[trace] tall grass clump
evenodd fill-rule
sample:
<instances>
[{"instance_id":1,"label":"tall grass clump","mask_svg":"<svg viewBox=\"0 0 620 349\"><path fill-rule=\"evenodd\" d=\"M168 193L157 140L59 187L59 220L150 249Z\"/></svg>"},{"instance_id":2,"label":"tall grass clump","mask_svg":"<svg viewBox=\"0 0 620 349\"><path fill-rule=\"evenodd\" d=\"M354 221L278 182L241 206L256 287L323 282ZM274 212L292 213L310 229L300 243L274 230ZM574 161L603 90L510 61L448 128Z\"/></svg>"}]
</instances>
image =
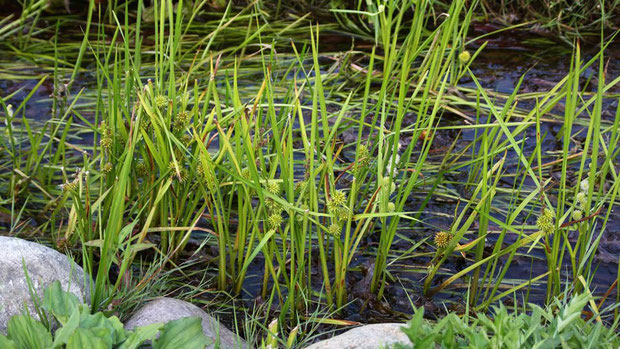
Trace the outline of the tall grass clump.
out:
<instances>
[{"instance_id":1,"label":"tall grass clump","mask_svg":"<svg viewBox=\"0 0 620 349\"><path fill-rule=\"evenodd\" d=\"M601 39L599 50L585 60L581 45L575 41L568 74L548 91L523 93L524 76L505 94L485 88L472 63L486 48L468 33L482 3L457 0L445 4L431 1L354 1L329 11L337 23L317 23L310 14L283 20L279 11L290 4L256 1L237 8L233 3L221 7L208 1L111 2L107 6L92 0L79 35L66 28L62 15L55 22L39 21L44 5L26 0L20 22L1 22L0 38L21 32L20 47L13 53L49 74L35 79L21 103L12 106L5 102L22 91L1 98L0 212L10 216L9 233L45 235L58 248L74 255L94 279L91 293L94 310L111 310L123 299L142 299L136 293L166 287L158 278L172 275L188 282L170 292L215 293L235 299L257 298L253 316L264 333L263 344L288 346L307 342L308 338L297 338L302 327L308 336L320 326L353 324L344 318L362 287L363 302L388 300L391 287L403 280L397 263L415 259L415 286L428 299L440 293L463 292L466 318L461 323L455 315L439 321L428 340L435 342L461 330L450 345L477 338L473 327L488 330L497 322L515 321L530 326L537 339L554 342L563 335L550 310L529 306L531 291L543 290L542 303L566 313L559 321L572 320L597 332L604 321L614 323L605 302L613 298L613 284L599 300L595 298L596 254L607 226L611 224L620 183L617 179L620 108L612 118L603 114L611 90L620 78L605 75L609 40ZM26 115L32 101L44 86L51 86L49 117L35 121ZM364 42L344 52L328 52L324 45L336 30L353 35ZM455 202L446 207L455 214L436 214L450 222L442 227L430 223L437 198ZM508 277L521 257L545 267L531 269L531 276ZM511 316L497 303L511 298L523 312L533 311L533 316ZM545 131L551 123L562 125L553 150L546 144L553 136ZM482 316L468 319L469 311L496 312L493 321ZM595 320L579 322L574 319L586 306ZM445 147L435 141L447 132L455 134ZM596 79L583 82L585 72L597 70ZM43 32L52 36L45 46L38 39ZM511 337L527 335L510 326ZM82 75L92 78L92 84L81 84ZM422 320L421 311L414 314L414 324ZM554 337L544 331L557 325Z\"/></svg>"}]
</instances>

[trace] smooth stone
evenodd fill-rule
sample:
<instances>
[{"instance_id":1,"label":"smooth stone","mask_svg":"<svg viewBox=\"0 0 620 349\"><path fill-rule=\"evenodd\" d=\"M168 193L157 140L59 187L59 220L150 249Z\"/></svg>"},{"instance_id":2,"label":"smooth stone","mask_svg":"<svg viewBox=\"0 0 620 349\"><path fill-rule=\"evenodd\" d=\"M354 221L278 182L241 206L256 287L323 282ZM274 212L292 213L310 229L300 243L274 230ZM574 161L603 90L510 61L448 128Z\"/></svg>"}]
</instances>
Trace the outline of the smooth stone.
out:
<instances>
[{"instance_id":1,"label":"smooth stone","mask_svg":"<svg viewBox=\"0 0 620 349\"><path fill-rule=\"evenodd\" d=\"M386 348L399 343L404 345L411 344L411 342L405 333L400 330L406 324L394 323L385 323L383 324L373 324L361 326L348 331L342 334L320 342L310 345L305 349L371 349Z\"/></svg>"},{"instance_id":2,"label":"smooth stone","mask_svg":"<svg viewBox=\"0 0 620 349\"><path fill-rule=\"evenodd\" d=\"M205 336L214 342L219 332L220 349L237 348L248 348L246 342L240 337L219 323L219 321L198 307L188 302L172 298L162 297L149 302L132 315L128 321L124 325L125 329L129 330L155 323L165 323L182 318L196 316L202 319L203 332ZM213 344L206 347L209 348L216 348Z\"/></svg>"},{"instance_id":3,"label":"smooth stone","mask_svg":"<svg viewBox=\"0 0 620 349\"><path fill-rule=\"evenodd\" d=\"M83 269L63 254L43 245L17 238L0 236L0 333L6 333L9 320L12 316L22 314L26 305L29 312L34 318L39 319L33 302L23 266L25 263L28 276L39 299L42 303L45 288L56 280L60 282L63 289L72 293L83 303L90 303L90 293L89 280L86 281Z\"/></svg>"}]
</instances>

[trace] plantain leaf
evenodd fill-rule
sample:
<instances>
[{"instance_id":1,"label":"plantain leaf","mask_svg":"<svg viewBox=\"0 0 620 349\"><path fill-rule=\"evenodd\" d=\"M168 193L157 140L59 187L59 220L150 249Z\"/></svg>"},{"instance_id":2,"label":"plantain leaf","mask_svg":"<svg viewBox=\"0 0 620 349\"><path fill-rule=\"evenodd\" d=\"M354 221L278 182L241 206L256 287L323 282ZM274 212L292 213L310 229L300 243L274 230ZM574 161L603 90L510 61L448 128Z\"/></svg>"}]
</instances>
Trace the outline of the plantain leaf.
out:
<instances>
[{"instance_id":1,"label":"plantain leaf","mask_svg":"<svg viewBox=\"0 0 620 349\"><path fill-rule=\"evenodd\" d=\"M121 349L135 349L139 347L143 343L147 340L152 340L163 326L163 324L159 323L155 323L135 329L133 332L129 333L127 340L118 348Z\"/></svg>"},{"instance_id":2,"label":"plantain leaf","mask_svg":"<svg viewBox=\"0 0 620 349\"><path fill-rule=\"evenodd\" d=\"M7 349L16 349L18 348L16 344L5 336L0 334L0 348Z\"/></svg>"},{"instance_id":3,"label":"plantain leaf","mask_svg":"<svg viewBox=\"0 0 620 349\"><path fill-rule=\"evenodd\" d=\"M78 298L73 293L69 292L63 291L60 282L56 280L44 290L43 308L51 313L62 325L66 324L70 317L77 308L80 303Z\"/></svg>"},{"instance_id":4,"label":"plantain leaf","mask_svg":"<svg viewBox=\"0 0 620 349\"><path fill-rule=\"evenodd\" d=\"M8 337L16 343L18 349L46 349L50 347L52 343L52 337L46 327L29 315L15 315L9 320L8 327Z\"/></svg>"},{"instance_id":5,"label":"plantain leaf","mask_svg":"<svg viewBox=\"0 0 620 349\"><path fill-rule=\"evenodd\" d=\"M108 318L102 313L100 312L93 315L86 313L82 314L79 328L91 329L93 331L102 333L107 331L104 335L106 340L111 346L122 342L127 338L122 324L116 316Z\"/></svg>"},{"instance_id":6,"label":"plantain leaf","mask_svg":"<svg viewBox=\"0 0 620 349\"><path fill-rule=\"evenodd\" d=\"M53 347L58 347L62 345L66 345L73 334L78 327L80 322L81 309L78 306L73 312L66 323L59 329L55 332L55 336L54 340Z\"/></svg>"},{"instance_id":7,"label":"plantain leaf","mask_svg":"<svg viewBox=\"0 0 620 349\"><path fill-rule=\"evenodd\" d=\"M178 348L191 349L204 349L208 343L203 331L201 323L202 319L198 317L187 317L172 321L166 324L161 331L159 339L155 340L153 346L154 349L174 349Z\"/></svg>"},{"instance_id":8,"label":"plantain leaf","mask_svg":"<svg viewBox=\"0 0 620 349\"><path fill-rule=\"evenodd\" d=\"M112 348L99 336L103 333L98 333L90 329L86 328L78 328L73 334L70 338L67 344L67 349L105 349Z\"/></svg>"}]
</instances>

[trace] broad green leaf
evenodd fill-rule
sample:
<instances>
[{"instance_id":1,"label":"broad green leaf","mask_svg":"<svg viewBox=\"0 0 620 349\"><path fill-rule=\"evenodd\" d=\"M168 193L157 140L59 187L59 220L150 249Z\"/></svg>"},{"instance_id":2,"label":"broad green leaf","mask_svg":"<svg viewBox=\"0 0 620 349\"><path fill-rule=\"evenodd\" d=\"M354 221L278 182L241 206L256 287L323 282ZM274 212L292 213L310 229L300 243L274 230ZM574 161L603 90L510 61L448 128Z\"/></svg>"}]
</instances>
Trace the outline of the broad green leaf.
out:
<instances>
[{"instance_id":1,"label":"broad green leaf","mask_svg":"<svg viewBox=\"0 0 620 349\"><path fill-rule=\"evenodd\" d=\"M99 313L92 315L83 312L81 318L79 327L87 329L107 329L109 333L108 334L112 344L116 344L120 343L126 339L125 331L122 324L116 316L109 318L105 317L103 313Z\"/></svg>"},{"instance_id":2,"label":"broad green leaf","mask_svg":"<svg viewBox=\"0 0 620 349\"><path fill-rule=\"evenodd\" d=\"M155 337L159 331L164 325L160 323L156 323L141 327L140 327L129 333L127 340L118 348L121 349L133 349L138 348L141 344L147 340L151 340L155 338Z\"/></svg>"},{"instance_id":3,"label":"broad green leaf","mask_svg":"<svg viewBox=\"0 0 620 349\"><path fill-rule=\"evenodd\" d=\"M155 340L153 344L153 349L174 349L178 348L191 349L204 349L208 343L203 331L201 323L202 319L198 317L188 317L172 321L166 324L161 331L159 339Z\"/></svg>"},{"instance_id":4,"label":"broad green leaf","mask_svg":"<svg viewBox=\"0 0 620 349\"><path fill-rule=\"evenodd\" d=\"M80 304L79 300L75 295L70 292L63 291L59 281L55 281L45 289L43 303L43 308L52 313L54 316L62 325L66 324L69 318L77 308L78 304Z\"/></svg>"},{"instance_id":5,"label":"broad green leaf","mask_svg":"<svg viewBox=\"0 0 620 349\"><path fill-rule=\"evenodd\" d=\"M80 323L81 310L80 306L76 307L66 323L59 329L55 332L55 336L54 340L53 347L58 347L62 345L66 345L73 334L78 327Z\"/></svg>"},{"instance_id":6,"label":"broad green leaf","mask_svg":"<svg viewBox=\"0 0 620 349\"><path fill-rule=\"evenodd\" d=\"M8 337L13 340L19 349L48 349L52 344L52 336L44 325L28 315L16 315L9 320L8 327Z\"/></svg>"},{"instance_id":7,"label":"broad green leaf","mask_svg":"<svg viewBox=\"0 0 620 349\"><path fill-rule=\"evenodd\" d=\"M98 336L95 332L90 329L84 328L78 328L73 334L69 340L67 344L67 349L106 349L110 348L103 339Z\"/></svg>"},{"instance_id":8,"label":"broad green leaf","mask_svg":"<svg viewBox=\"0 0 620 349\"><path fill-rule=\"evenodd\" d=\"M0 334L0 348L7 349L16 349L18 348L16 344L5 336Z\"/></svg>"}]
</instances>

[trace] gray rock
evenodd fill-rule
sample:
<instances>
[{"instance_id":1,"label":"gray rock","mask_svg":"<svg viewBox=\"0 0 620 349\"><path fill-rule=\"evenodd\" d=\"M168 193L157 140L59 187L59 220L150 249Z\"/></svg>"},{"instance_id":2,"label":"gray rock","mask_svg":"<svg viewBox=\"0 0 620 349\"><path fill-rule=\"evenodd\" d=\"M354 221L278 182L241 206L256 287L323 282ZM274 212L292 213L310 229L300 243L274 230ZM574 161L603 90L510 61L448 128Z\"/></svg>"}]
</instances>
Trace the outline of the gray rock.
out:
<instances>
[{"instance_id":1,"label":"gray rock","mask_svg":"<svg viewBox=\"0 0 620 349\"><path fill-rule=\"evenodd\" d=\"M310 345L305 349L370 349L385 348L400 343L406 345L411 343L407 336L399 329L405 324L393 323L387 323L383 324L375 324L367 325L355 328L335 337Z\"/></svg>"},{"instance_id":2,"label":"gray rock","mask_svg":"<svg viewBox=\"0 0 620 349\"><path fill-rule=\"evenodd\" d=\"M0 333L6 333L8 322L13 315L23 314L25 304L30 312L38 320L23 266L25 262L28 274L38 298L42 301L45 288L57 279L61 284L62 288L75 294L82 303L90 303L90 289L83 270L66 256L52 249L42 245L17 238L0 236Z\"/></svg>"},{"instance_id":3,"label":"gray rock","mask_svg":"<svg viewBox=\"0 0 620 349\"><path fill-rule=\"evenodd\" d=\"M203 332L205 336L215 342L219 335L220 348L224 349L233 348L249 348L244 340L240 337L219 323L219 321L205 312L201 309L193 304L177 299L163 297L154 300L148 303L141 308L134 314L130 318L125 324L125 328L129 330L155 323L165 323L182 318L196 316L200 317L202 321ZM215 348L213 344L206 348Z\"/></svg>"}]
</instances>

